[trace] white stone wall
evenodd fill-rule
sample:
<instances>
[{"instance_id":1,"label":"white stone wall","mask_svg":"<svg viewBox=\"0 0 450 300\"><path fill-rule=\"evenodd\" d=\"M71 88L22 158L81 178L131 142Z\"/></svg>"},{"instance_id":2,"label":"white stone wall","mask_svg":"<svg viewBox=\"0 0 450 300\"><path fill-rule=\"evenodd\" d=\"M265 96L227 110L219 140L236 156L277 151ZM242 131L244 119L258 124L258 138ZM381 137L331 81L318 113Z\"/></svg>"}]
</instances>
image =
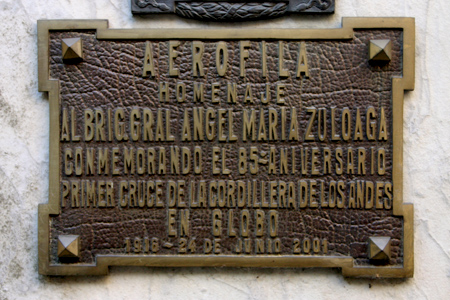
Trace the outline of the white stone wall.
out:
<instances>
[{"instance_id":1,"label":"white stone wall","mask_svg":"<svg viewBox=\"0 0 450 300\"><path fill-rule=\"evenodd\" d=\"M131 16L129 0L2 0L0 4L0 250L0 299L250 299L450 299L450 17L450 0L337 0L336 14L324 17L291 17L287 19L234 25L238 27L340 27L342 16L403 16L416 18L416 89L404 96L404 200L415 204L415 278L404 280L373 280L345 279L339 271L330 269L279 269L159 268L112 268L108 277L93 277L58 278L39 276L37 269L37 205L48 201L48 171L49 107L46 94L37 92L37 19L109 19L111 28L164 27L198 27L198 22L168 17L139 18Z\"/></svg>"}]
</instances>

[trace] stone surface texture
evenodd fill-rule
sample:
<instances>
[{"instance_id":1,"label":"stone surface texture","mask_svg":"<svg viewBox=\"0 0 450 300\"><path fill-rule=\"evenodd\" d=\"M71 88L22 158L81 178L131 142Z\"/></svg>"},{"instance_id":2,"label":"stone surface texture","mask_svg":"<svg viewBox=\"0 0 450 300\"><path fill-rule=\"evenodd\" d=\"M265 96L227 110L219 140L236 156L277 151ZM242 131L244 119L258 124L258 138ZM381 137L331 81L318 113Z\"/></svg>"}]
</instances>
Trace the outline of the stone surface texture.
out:
<instances>
[{"instance_id":1,"label":"stone surface texture","mask_svg":"<svg viewBox=\"0 0 450 300\"><path fill-rule=\"evenodd\" d=\"M415 205L415 274L413 279L399 280L344 279L339 270L327 269L272 269L168 268L111 268L109 277L48 277L37 275L37 205L48 201L48 164L49 108L47 94L37 92L37 19L109 19L111 28L194 28L204 26L216 27L221 24L204 24L171 16L162 16L147 18L132 17L128 0L72 1L68 0L37 2L29 0L0 0L1 31L0 56L1 75L0 84L0 299L161 299L328 299L366 299L447 299L450 292L450 190L450 118L450 102L448 98L450 91L450 40L448 36L450 2L443 0L402 0L396 1L340 0L336 2L336 15L315 17L294 16L283 19L233 24L236 28L273 27L339 27L343 16L363 16L382 17L397 16L414 17L416 21L416 91L406 93L404 104L404 201Z\"/></svg>"}]
</instances>

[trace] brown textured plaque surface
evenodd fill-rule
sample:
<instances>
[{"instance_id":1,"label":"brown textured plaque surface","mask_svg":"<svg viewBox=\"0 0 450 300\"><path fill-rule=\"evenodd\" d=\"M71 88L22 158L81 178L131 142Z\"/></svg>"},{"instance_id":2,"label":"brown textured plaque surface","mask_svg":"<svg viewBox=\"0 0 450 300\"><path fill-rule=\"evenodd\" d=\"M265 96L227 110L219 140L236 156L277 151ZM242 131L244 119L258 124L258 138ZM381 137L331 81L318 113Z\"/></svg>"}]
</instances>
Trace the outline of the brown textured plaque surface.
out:
<instances>
[{"instance_id":1,"label":"brown textured plaque surface","mask_svg":"<svg viewBox=\"0 0 450 300\"><path fill-rule=\"evenodd\" d=\"M49 91L51 119L49 204L40 206L40 272L44 274L105 274L109 265L192 266L341 267L346 276L412 277L412 206L402 203L402 112L403 90L412 89L414 71L413 50L414 34L413 19L345 19L342 29L322 30L171 30L107 30L105 21L39 21L40 90ZM78 259L65 260L58 257L58 236L79 235L80 250ZM370 63L368 49L371 40L390 40L392 49L389 63ZM390 237L389 259L379 262L368 259L370 237ZM194 137L194 112L205 112L209 109L214 114L215 132L211 139L207 138L208 123L203 120L204 139ZM83 60L63 60L62 39L82 38ZM202 171L194 172L194 159L190 155L191 169L182 172L182 147L194 153L196 147L202 151ZM216 66L216 47L221 40L227 44L228 63L225 75L219 76ZM193 76L193 42L203 42L204 50L201 59L205 76ZM255 139L243 138L244 114L255 112ZM302 46L306 48L309 76L295 76ZM155 73L143 78L146 47L151 47ZM179 69L179 76L169 76L170 44L178 44L173 68ZM157 207L147 193L159 181L161 186L161 207ZM351 118L350 140L343 137L341 117L347 110ZM150 141L143 135L145 112L151 114L154 119ZM172 206L170 187L173 182L184 194L183 201ZM367 129L369 108L374 110L375 140L370 139ZM248 41L245 76L241 76L241 43ZM194 83L204 87L204 102L194 102ZM227 102L228 84L236 84L236 103ZM250 153L253 146L256 150L258 170L252 175ZM219 115L223 109L225 141L219 139ZM121 141L114 125L116 118L124 128L125 138ZM179 171L172 164L172 155L178 148L181 167ZM302 183L306 186L310 200L304 208L302 204ZM213 172L213 149L220 149L217 161L218 175ZM380 172L378 155L381 148L385 154L385 168ZM99 167L101 153L108 153L107 170ZM198 189L203 183L206 188L204 207L200 202ZM169 101L160 95L161 84L169 87ZM133 141L133 114L141 132ZM93 128L93 138L88 137L91 113L94 123L103 124ZM241 170L240 150L247 152L246 167ZM86 205L88 187L94 189L95 199ZM155 155L155 173L148 165L150 151ZM162 138L157 139L157 120L161 113ZM184 122L189 122L190 138L183 139ZM163 152L166 158L165 171L160 170L158 162ZM282 86L284 103L277 102L277 91ZM184 102L177 98L177 89L185 89ZM272 97L268 103L261 102L268 88ZM181 225L182 214L188 214L188 228ZM377 183L380 187L381 205L376 204ZM258 215L263 214L262 230L258 231ZM243 188L243 202L239 203L238 186ZM297 139L291 127L292 122L298 124ZM213 103L215 84L220 103ZM361 119L361 139L357 137L358 120ZM267 77L263 76L263 61L267 62ZM280 68L288 71L289 77L280 76ZM134 184L135 188L135 201L129 196ZM282 63L280 67L280 47L284 47ZM383 115L386 122L386 131L381 130ZM254 101L247 100L249 86ZM128 163L123 160L128 153L133 159ZM169 123L173 141L167 138ZM248 214L248 235L244 220ZM309 123L313 116L314 121L308 134ZM262 54L262 47L266 48L266 60ZM175 226L171 227L172 212Z\"/></svg>"}]
</instances>

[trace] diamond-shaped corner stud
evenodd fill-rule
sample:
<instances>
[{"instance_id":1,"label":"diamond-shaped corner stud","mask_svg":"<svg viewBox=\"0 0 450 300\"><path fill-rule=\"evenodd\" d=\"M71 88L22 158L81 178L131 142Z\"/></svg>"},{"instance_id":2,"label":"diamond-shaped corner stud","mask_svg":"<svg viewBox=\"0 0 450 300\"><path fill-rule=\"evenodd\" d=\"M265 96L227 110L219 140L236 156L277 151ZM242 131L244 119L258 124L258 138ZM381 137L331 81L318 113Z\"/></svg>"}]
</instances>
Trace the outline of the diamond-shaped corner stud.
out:
<instances>
[{"instance_id":1,"label":"diamond-shaped corner stud","mask_svg":"<svg viewBox=\"0 0 450 300\"><path fill-rule=\"evenodd\" d=\"M83 54L82 39L80 38L65 38L67 39L62 39L62 54L63 60L67 60L71 61L84 59L83 58Z\"/></svg>"},{"instance_id":2,"label":"diamond-shaped corner stud","mask_svg":"<svg viewBox=\"0 0 450 300\"><path fill-rule=\"evenodd\" d=\"M391 60L392 54L392 44L390 40L388 39L382 40L370 40L369 49L369 61L373 63L379 63L383 64L387 63Z\"/></svg>"},{"instance_id":3,"label":"diamond-shaped corner stud","mask_svg":"<svg viewBox=\"0 0 450 300\"><path fill-rule=\"evenodd\" d=\"M374 262L388 262L390 258L391 254L391 238L389 237L370 237L369 240L369 244L368 255L370 260Z\"/></svg>"},{"instance_id":4,"label":"diamond-shaped corner stud","mask_svg":"<svg viewBox=\"0 0 450 300\"><path fill-rule=\"evenodd\" d=\"M58 237L58 245L57 254L59 258L79 258L80 256L80 242L79 235L61 235L59 236Z\"/></svg>"}]
</instances>

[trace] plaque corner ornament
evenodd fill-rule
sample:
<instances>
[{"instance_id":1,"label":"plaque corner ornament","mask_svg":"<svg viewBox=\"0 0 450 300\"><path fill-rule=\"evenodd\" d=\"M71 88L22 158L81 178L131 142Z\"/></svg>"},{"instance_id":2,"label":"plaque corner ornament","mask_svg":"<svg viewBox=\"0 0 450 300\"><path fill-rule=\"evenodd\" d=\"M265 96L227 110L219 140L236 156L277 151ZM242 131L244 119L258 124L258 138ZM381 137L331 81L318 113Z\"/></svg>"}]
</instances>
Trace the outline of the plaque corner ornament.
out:
<instances>
[{"instance_id":1,"label":"plaque corner ornament","mask_svg":"<svg viewBox=\"0 0 450 300\"><path fill-rule=\"evenodd\" d=\"M296 29L231 31L226 28L203 30L201 38L191 30L151 31L139 29L109 29L106 20L46 20L38 22L39 90L49 93L50 119L50 166L48 203L39 205L39 273L46 275L106 275L109 267L127 265L184 267L205 266L254 267L340 267L344 276L399 278L413 276L413 204L403 203L402 172L403 134L403 91L414 89L414 18L344 18L342 29ZM235 207L225 201L220 206L187 200L187 176L164 181L164 175L141 177L140 160L131 161L129 155L160 155L161 148L167 147L167 157L194 154L197 148L177 147L170 141L173 131L163 121L173 119L162 106L184 104L190 88L175 80L177 76L188 76L191 67L198 81L207 70L199 54L210 50L217 57L215 79L230 79L227 105L233 105L233 84L242 88L242 99L253 109L260 109L263 123L267 122L268 133L275 139L275 117L280 123L291 120L284 125L294 140L297 129L292 123L295 113L305 117L303 149L298 148L298 155L316 140L330 139L325 149L308 148L312 157L323 155L324 163L321 175L314 157L306 179L290 174L290 163L282 158L278 172L284 169L286 179L274 177L271 182L248 173L248 183L239 175L251 170L235 163L240 173L224 160L216 181L207 178L210 191L220 190L222 184L229 201L237 201ZM320 62L311 60L308 53L328 49L333 44L337 53L351 55L348 63L359 67L361 72L378 83L387 71L391 77L382 84L390 88L388 95L382 96L384 106L377 107L371 102L351 112L349 103L345 102L339 112L354 119L352 125L364 131L360 138L370 146L358 145L359 132L351 131L352 139L346 140L345 128L326 137L313 124L309 135L308 123L328 115L334 118L337 107L321 106L306 96L300 101L311 101L307 108L293 107L290 111L284 106L292 101L285 81L288 76L303 83L293 88L310 85L312 90L318 87L304 81L318 76L309 65L319 69ZM261 57L271 56L261 67L261 78L269 78L277 91L273 99L275 108L267 109L265 120L263 108L268 98L261 97L261 106L252 106L251 89L263 84L265 79L252 86L243 84L240 80L255 70L245 67L246 61L253 59L250 49L261 49ZM161 91L146 100L148 107L111 105L121 94L114 88L104 88L110 83L126 89L125 81L130 80L145 89L150 82ZM336 155L331 161L353 160L346 168L361 178L356 180L340 177L329 182L321 177L326 171L330 148ZM269 140L265 140L260 128L253 149L263 144L269 150L237 149L235 153L257 154L260 168L266 170L270 164L270 153L277 150ZM250 180L258 181L259 188L266 189L268 198L259 202L240 203L233 193L241 188L254 188ZM157 192L153 202L132 202L140 185ZM125 147L123 166L112 160L109 168L98 161L104 161L109 140L115 143L107 153L114 158ZM223 69L227 48L235 47L241 58L230 62L235 68ZM212 149L212 162L216 163L227 154L215 144L209 145L205 137L201 144ZM156 49L167 49L167 66L152 64ZM152 121L166 139L163 143L149 142ZM195 214L198 228L209 222L214 225L206 233L189 227L189 214ZM248 130L242 134L251 138L252 110L243 108L243 118ZM182 51L193 51L188 67L176 64ZM216 139L226 135L226 140L243 139L235 130L226 134L218 126ZM129 63L119 60L133 52L138 71L128 71ZM283 145L280 157L299 145L282 140L281 130L278 134ZM307 190L317 193L306 202L287 191L300 193ZM71 100L100 101L78 110ZM219 119L228 115L231 106L220 110L207 109ZM139 222L147 231L138 234L127 222ZM109 177L119 164L124 170L120 180ZM220 86L214 87L215 82L203 81L205 87L220 95ZM158 202L158 190L164 186L168 202ZM348 147L330 142L335 136L355 146ZM380 152L370 145L370 141L378 139L384 146ZM167 165L181 175L186 164ZM296 55L293 62L282 56L287 49ZM100 76L120 73L121 80L105 79ZM148 222L132 215L131 211L147 214ZM373 224L378 220L390 223L380 230ZM186 105L185 114L204 110ZM166 104L164 92L169 94L169 85L175 91ZM117 55L113 65L103 53ZM328 99L340 99L344 87ZM201 181L192 181L191 188L201 189ZM155 81L157 71L168 87ZM146 144L139 140L145 130L148 134ZM347 220L338 216L345 213L356 218ZM324 223L333 225L324 233L321 227ZM150 230L163 224L167 231ZM155 2L141 0L141 6L147 3L154 8ZM291 231L277 231L275 223ZM94 165L103 177L94 177ZM140 135L132 128L141 124ZM328 195L346 195L339 200ZM76 80L83 80L84 86L78 86ZM103 226L111 221L112 230ZM345 233L350 239L338 240ZM212 96L210 105L218 105ZM84 226L100 230L82 230ZM323 40L330 44L321 49ZM94 98L95 90L103 91ZM124 102L137 100L131 96ZM349 241L342 250L342 241ZM223 119L219 126L229 124ZM235 172L237 179L227 175ZM76 123L77 113L82 123ZM195 134L202 135L199 126ZM342 81L343 87L352 82ZM235 124L228 118L230 128ZM74 83L82 90L75 91Z\"/></svg>"}]
</instances>

